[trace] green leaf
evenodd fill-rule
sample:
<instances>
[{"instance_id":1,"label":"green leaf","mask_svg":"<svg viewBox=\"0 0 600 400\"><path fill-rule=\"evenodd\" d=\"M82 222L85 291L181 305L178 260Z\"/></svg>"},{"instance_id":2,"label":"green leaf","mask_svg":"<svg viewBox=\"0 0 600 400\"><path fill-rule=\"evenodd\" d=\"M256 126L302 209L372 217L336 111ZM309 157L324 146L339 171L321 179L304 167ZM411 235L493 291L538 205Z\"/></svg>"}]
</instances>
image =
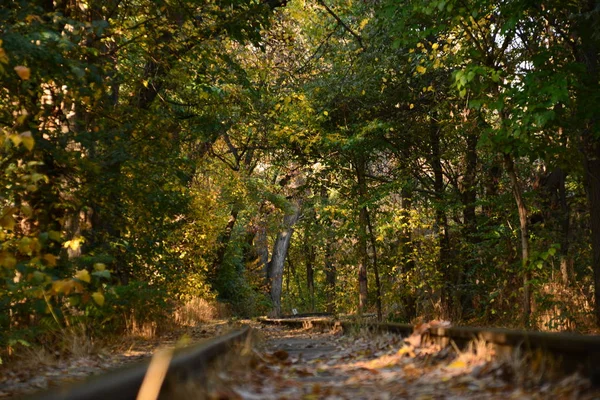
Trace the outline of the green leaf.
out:
<instances>
[{"instance_id":1,"label":"green leaf","mask_svg":"<svg viewBox=\"0 0 600 400\"><path fill-rule=\"evenodd\" d=\"M108 279L110 279L111 275L109 270L102 270L98 271L94 271L91 275L101 278Z\"/></svg>"}]
</instances>

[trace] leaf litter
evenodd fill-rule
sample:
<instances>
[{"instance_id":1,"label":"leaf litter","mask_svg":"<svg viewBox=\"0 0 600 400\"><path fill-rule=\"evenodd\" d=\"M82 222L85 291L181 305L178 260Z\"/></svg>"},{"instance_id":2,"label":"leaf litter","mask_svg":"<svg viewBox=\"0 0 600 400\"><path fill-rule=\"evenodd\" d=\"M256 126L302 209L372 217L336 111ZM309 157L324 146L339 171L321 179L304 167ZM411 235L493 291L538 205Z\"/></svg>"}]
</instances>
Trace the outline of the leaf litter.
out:
<instances>
[{"instance_id":1,"label":"leaf litter","mask_svg":"<svg viewBox=\"0 0 600 400\"><path fill-rule=\"evenodd\" d=\"M374 334L365 330L345 335L338 331L320 332L309 328L290 329L279 326L255 326L261 337L251 349L237 355L202 387L197 384L186 392L185 398L252 400L259 399L326 399L330 400L351 399L387 400L392 399L589 399L600 398L600 391L591 387L590 381L575 373L566 377L553 376L550 370L541 370L527 362L519 355L507 358L497 357L493 348L482 340L475 340L462 350L455 346L443 347L421 341L422 334L432 326L448 326L447 322L434 321L417 327L408 339L389 333Z\"/></svg>"}]
</instances>

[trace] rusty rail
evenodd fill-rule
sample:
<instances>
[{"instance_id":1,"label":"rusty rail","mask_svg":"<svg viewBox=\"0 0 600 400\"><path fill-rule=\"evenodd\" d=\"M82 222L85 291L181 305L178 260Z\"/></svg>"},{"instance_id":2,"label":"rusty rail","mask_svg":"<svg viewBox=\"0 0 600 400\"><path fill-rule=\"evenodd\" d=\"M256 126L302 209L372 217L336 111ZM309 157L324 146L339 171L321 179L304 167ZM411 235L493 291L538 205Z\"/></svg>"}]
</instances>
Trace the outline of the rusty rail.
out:
<instances>
[{"instance_id":1,"label":"rusty rail","mask_svg":"<svg viewBox=\"0 0 600 400\"><path fill-rule=\"evenodd\" d=\"M475 339L483 340L494 346L498 353L505 354L513 354L518 351L523 355L538 351L553 358L556 362L560 371L567 374L577 371L588 377L595 386L600 386L600 335L585 335L570 333L560 333L525 331L497 328L461 327L431 327L422 334L422 339L427 342L431 342L446 346L452 341L460 347ZM278 324L293 327L311 327L325 329L340 326L345 332L365 328L370 330L396 333L406 337L413 333L414 326L409 324L385 323L363 323L355 321L343 321L326 318L313 319L309 318L292 318L274 319L262 318L261 322L267 324Z\"/></svg>"},{"instance_id":2,"label":"rusty rail","mask_svg":"<svg viewBox=\"0 0 600 400\"><path fill-rule=\"evenodd\" d=\"M147 361L132 366L126 367L101 375L86 380L77 384L58 388L51 391L33 395L25 398L31 400L135 400L151 362ZM249 337L250 327L246 327L198 345L176 350L170 360L164 383L161 388L161 393L168 391L171 386L190 379L201 379L208 369L209 365L219 357L227 353L236 345L241 343Z\"/></svg>"}]
</instances>

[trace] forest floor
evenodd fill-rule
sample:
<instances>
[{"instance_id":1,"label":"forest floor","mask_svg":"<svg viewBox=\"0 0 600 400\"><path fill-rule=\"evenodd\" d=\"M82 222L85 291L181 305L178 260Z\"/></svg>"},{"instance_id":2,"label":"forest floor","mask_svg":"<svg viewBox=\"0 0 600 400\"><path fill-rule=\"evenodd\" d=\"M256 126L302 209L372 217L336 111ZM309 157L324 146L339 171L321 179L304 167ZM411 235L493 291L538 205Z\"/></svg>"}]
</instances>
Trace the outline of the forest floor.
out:
<instances>
[{"instance_id":1,"label":"forest floor","mask_svg":"<svg viewBox=\"0 0 600 400\"><path fill-rule=\"evenodd\" d=\"M179 398L223 400L316 399L366 399L370 400L413 399L600 399L600 390L592 388L589 381L576 374L565 377L553 376L551 367L541 359L530 359L526 362L523 356L514 356L508 359L499 359L485 343L476 343L464 350L420 344L420 334L405 338L392 334L377 334L361 331L344 334L338 330L318 331L310 328L293 329L243 320L253 327L255 333L251 342L216 366L209 376L208 381L201 384L192 382L179 388ZM176 346L183 336L191 345L221 334L237 326L224 321L216 321L181 332L176 332L149 340L131 339L111 348L77 357L53 358L33 352L20 363L11 363L0 368L0 397L16 396L46 389L83 379L149 357L156 349Z\"/></svg>"},{"instance_id":2,"label":"forest floor","mask_svg":"<svg viewBox=\"0 0 600 400\"><path fill-rule=\"evenodd\" d=\"M289 329L279 326L257 326L260 338L251 349L244 350L245 357L236 357L235 362L220 371L207 388L188 388L182 398L190 398L195 391L195 398L256 400L261 399L365 399L372 400L407 399L600 399L600 390L592 388L589 381L576 374L565 377L552 376L551 368L541 359L532 359L526 363L522 355L500 360L486 343L476 343L464 350L420 344L420 334L405 339L393 334L372 334L365 331L344 335L338 331L320 332L310 329Z\"/></svg>"},{"instance_id":3,"label":"forest floor","mask_svg":"<svg viewBox=\"0 0 600 400\"><path fill-rule=\"evenodd\" d=\"M68 337L72 351L67 351L52 353L40 348L32 349L26 348L21 351L19 355L0 366L0 399L40 392L60 386L81 381L91 376L101 374L128 364L139 362L151 356L158 349L175 347L182 344L195 344L225 333L231 329L233 325L223 319L201 324L192 328L181 328L148 338L133 335L106 342L91 342L89 338L78 336Z\"/></svg>"}]
</instances>

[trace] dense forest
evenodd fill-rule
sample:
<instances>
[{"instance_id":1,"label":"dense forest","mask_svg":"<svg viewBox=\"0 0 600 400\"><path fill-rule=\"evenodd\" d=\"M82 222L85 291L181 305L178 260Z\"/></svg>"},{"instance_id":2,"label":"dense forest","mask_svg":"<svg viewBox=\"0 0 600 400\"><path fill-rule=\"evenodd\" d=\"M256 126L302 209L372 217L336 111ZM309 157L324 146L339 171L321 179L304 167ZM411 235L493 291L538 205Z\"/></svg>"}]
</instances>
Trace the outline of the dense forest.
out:
<instances>
[{"instance_id":1,"label":"dense forest","mask_svg":"<svg viewBox=\"0 0 600 400\"><path fill-rule=\"evenodd\" d=\"M0 346L10 353L52 333L83 324L90 334L119 333L136 323L168 323L173 310L199 299L218 305L224 315L244 317L298 312L376 313L379 319L404 322L438 318L456 323L590 332L600 324L600 6L599 0L373 0L7 0L0 9L0 128L3 140L0 156Z\"/></svg>"}]
</instances>

